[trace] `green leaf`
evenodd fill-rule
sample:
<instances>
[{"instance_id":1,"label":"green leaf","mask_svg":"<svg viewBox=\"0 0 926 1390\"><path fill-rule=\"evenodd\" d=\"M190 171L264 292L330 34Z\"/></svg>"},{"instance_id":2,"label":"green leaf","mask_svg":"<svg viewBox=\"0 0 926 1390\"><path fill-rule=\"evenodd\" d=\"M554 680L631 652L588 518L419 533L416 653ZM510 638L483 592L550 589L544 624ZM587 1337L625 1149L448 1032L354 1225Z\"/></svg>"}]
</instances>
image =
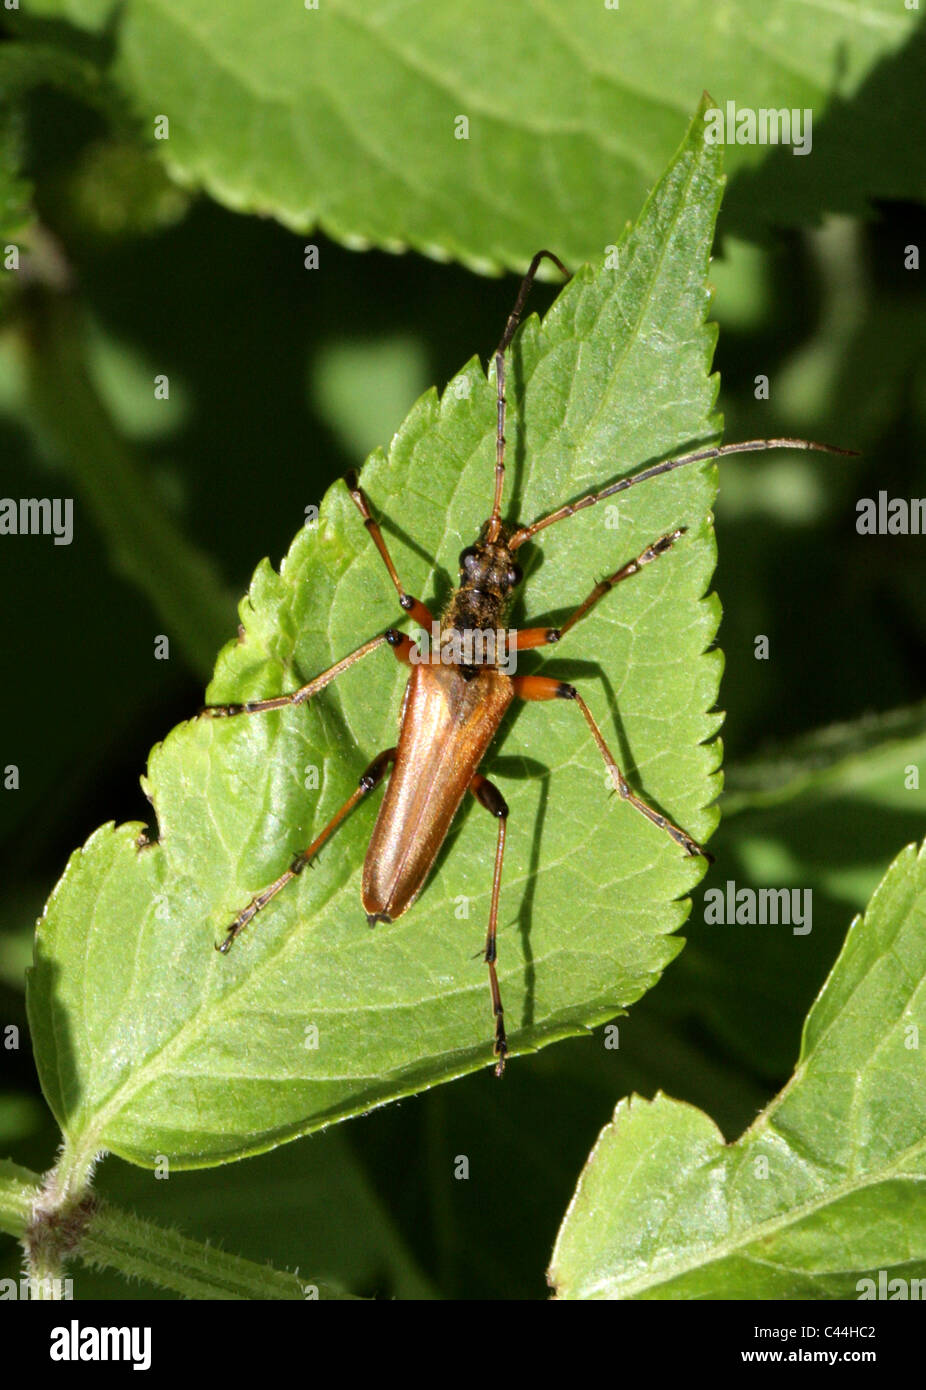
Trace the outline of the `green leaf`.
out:
<instances>
[{"instance_id":1,"label":"green leaf","mask_svg":"<svg viewBox=\"0 0 926 1390\"><path fill-rule=\"evenodd\" d=\"M30 0L28 11L30 15L38 19L59 19L90 30L99 30L105 27L117 6L117 0Z\"/></svg>"},{"instance_id":2,"label":"green leaf","mask_svg":"<svg viewBox=\"0 0 926 1390\"><path fill-rule=\"evenodd\" d=\"M134 124L125 97L92 60L81 53L71 51L62 44L28 41L12 41L0 48L0 89L4 104L4 113L14 111L25 94L38 87L47 86L55 88L84 103L109 120L114 128L126 136L134 132Z\"/></svg>"},{"instance_id":3,"label":"green leaf","mask_svg":"<svg viewBox=\"0 0 926 1390\"><path fill-rule=\"evenodd\" d=\"M30 190L27 183L13 172L13 162L9 156L10 142L6 132L0 126L0 255L3 259L0 263L0 309L5 308L7 298L14 286L16 271L9 269L2 263L10 257L13 246L21 256L23 233L27 235L31 216L29 205Z\"/></svg>"},{"instance_id":4,"label":"green leaf","mask_svg":"<svg viewBox=\"0 0 926 1390\"><path fill-rule=\"evenodd\" d=\"M102 1146L146 1166L161 1152L185 1167L241 1156L488 1063L492 1029L485 966L479 961L490 896L496 825L474 802L466 806L419 902L394 925L369 931L359 901L360 869L375 809L360 806L317 861L267 907L226 958L212 949L231 919L327 822L375 753L393 744L404 674L384 647L304 707L230 720L190 720L154 749L145 786L158 814L159 843L138 848L139 825L104 826L73 856L39 926L28 1004L42 1084L78 1169ZM621 248L618 268L581 269L540 326L529 320L510 353L507 510L526 519L718 430L704 277L722 184L717 146L704 146L700 117ZM611 1017L651 986L682 944L670 936L687 914L684 895L704 868L606 788L604 766L574 705L526 704L501 729L502 759L486 763L511 805L499 931L499 972L513 1052L532 1049ZM618 509L600 508L553 528L526 558L525 607L514 623L565 616L595 582L679 524L690 530L668 554L607 597L549 661L523 661L578 680L633 784L699 840L716 825L719 714L713 714L722 657L705 650L718 627L719 603L704 598L714 563L712 469L685 469L631 490ZM222 651L208 698L212 704L291 690L397 619L395 595L346 490L338 485L323 501L317 528L301 530L278 574L263 561L241 606L242 640ZM473 358L438 399L433 391L417 403L386 454L373 454L362 474L406 587L433 605L447 598L460 547L471 543L491 504L496 393Z\"/></svg>"},{"instance_id":5,"label":"green leaf","mask_svg":"<svg viewBox=\"0 0 926 1390\"><path fill-rule=\"evenodd\" d=\"M51 252L43 235L36 236L31 201L31 186L19 173L24 161L25 131L27 127L22 107L23 98L36 87L53 86L100 112L124 138L122 148L127 152L120 173L123 186L126 182L126 169L141 166L147 170L149 183L161 183L161 201L169 205L178 201L176 188L163 188L165 178L146 151L139 150L134 124L123 95L103 76L96 65L80 55L49 43L7 42L0 49L0 308L5 308L5 300L18 280L41 279L47 272L46 260L57 262L59 252ZM5 266L6 248L12 243L20 253L19 275ZM104 189L98 179L95 191L98 204ZM124 186L120 189L123 200L126 196ZM33 256L36 264L27 266Z\"/></svg>"},{"instance_id":6,"label":"green leaf","mask_svg":"<svg viewBox=\"0 0 926 1390\"><path fill-rule=\"evenodd\" d=\"M696 1016L719 1036L724 1051L767 1079L774 1090L790 1071L803 1020L843 941L846 921L865 907L897 845L921 834L925 791L914 771L926 767L926 705L922 704L831 726L777 745L750 761L726 766L722 826L711 848L717 860L695 903L687 948L662 1003L674 998L678 1017ZM799 885L812 891L812 932L800 938L797 957L793 932L755 925L705 922L704 894L733 880L738 889Z\"/></svg>"},{"instance_id":7,"label":"green leaf","mask_svg":"<svg viewBox=\"0 0 926 1390\"><path fill-rule=\"evenodd\" d=\"M899 803L907 798L900 773L906 766L917 765L926 754L926 702L878 714L867 714L854 721L832 725L768 750L728 770L723 806L725 817L785 804L798 797L813 799L851 794L889 772Z\"/></svg>"},{"instance_id":8,"label":"green leaf","mask_svg":"<svg viewBox=\"0 0 926 1390\"><path fill-rule=\"evenodd\" d=\"M926 1277L926 1208L924 1204L926 1079L920 1059L919 1035L926 1030L926 851L909 845L892 864L865 912L850 928L842 953L807 1019L795 1076L737 1143L728 1146L707 1114L658 1094L653 1102L622 1100L589 1157L556 1243L549 1277L560 1298L858 1298L862 1279Z\"/></svg>"},{"instance_id":9,"label":"green leaf","mask_svg":"<svg viewBox=\"0 0 926 1390\"><path fill-rule=\"evenodd\" d=\"M0 308L4 308L6 300L17 279L18 271L10 268L10 248L16 246L21 264L23 248L20 244L28 234L32 218L30 185L19 173L22 160L22 122L5 103L0 109ZM0 67L0 90L2 90L2 67Z\"/></svg>"},{"instance_id":10,"label":"green leaf","mask_svg":"<svg viewBox=\"0 0 926 1390\"><path fill-rule=\"evenodd\" d=\"M818 219L822 211L864 208L872 197L923 197L922 169L909 155L909 133L918 123L922 52L903 52L919 18L896 0L846 0L837 6L766 0L759 15L752 0L706 5L699 0L647 0L647 4L546 6L509 2L502 23L494 0L471 0L464 14L449 0L372 7L363 0L325 0L319 5L261 6L247 0L126 0L116 32L116 73L150 134L157 116L169 116L171 134L157 146L179 181L206 189L229 208L270 214L301 232L317 226L348 246L410 247L482 269L523 266L539 245L551 245L570 265L594 258L634 212L672 154L685 121L705 86L721 107L811 110L815 124L809 156L755 144L730 144L730 169L744 172L741 220L755 237L757 220L772 226ZM68 0L61 13L76 15L75 0ZM470 123L463 139L458 118Z\"/></svg>"}]
</instances>

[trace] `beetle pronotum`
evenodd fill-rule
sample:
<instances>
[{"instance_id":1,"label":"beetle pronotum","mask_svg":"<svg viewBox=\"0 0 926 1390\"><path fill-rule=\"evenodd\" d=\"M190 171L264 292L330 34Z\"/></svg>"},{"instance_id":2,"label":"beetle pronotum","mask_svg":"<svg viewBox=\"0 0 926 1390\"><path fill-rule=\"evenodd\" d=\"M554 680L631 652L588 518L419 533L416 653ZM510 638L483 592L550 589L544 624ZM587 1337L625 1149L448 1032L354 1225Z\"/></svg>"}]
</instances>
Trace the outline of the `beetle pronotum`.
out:
<instances>
[{"instance_id":1,"label":"beetle pronotum","mask_svg":"<svg viewBox=\"0 0 926 1390\"><path fill-rule=\"evenodd\" d=\"M580 692L573 685L543 674L509 675L499 668L497 645L474 639L502 633L521 574L515 553L546 528L632 486L689 464L765 449L790 448L848 455L851 451L793 438L773 438L706 447L656 463L551 511L525 527L502 520L505 467L505 357L540 262L546 257L568 276L557 256L542 250L532 260L495 353L497 400L495 484L492 510L476 541L459 555L459 582L436 626L428 608L404 589L375 516L354 472L347 475L346 485L396 590L400 608L428 633L440 630L440 651L425 657L409 637L391 628L366 642L294 692L267 699L208 707L202 712L215 718L265 712L305 703L365 656L387 643L398 660L412 667L400 714L398 743L375 757L360 778L358 787L289 868L240 910L216 949L226 953L241 930L307 865L359 801L368 795L392 770L364 861L361 897L370 925L396 921L418 898L467 790L498 820L498 831L485 950L495 1025L494 1051L496 1075L502 1075L508 1048L496 968L496 935L508 808L498 788L478 770L507 709L514 700L566 700L577 706L621 796L692 857L706 853L691 837L631 790ZM685 532L680 527L655 539L636 557L599 582L559 628L527 627L513 633L515 652L558 643L610 590L668 551Z\"/></svg>"}]
</instances>

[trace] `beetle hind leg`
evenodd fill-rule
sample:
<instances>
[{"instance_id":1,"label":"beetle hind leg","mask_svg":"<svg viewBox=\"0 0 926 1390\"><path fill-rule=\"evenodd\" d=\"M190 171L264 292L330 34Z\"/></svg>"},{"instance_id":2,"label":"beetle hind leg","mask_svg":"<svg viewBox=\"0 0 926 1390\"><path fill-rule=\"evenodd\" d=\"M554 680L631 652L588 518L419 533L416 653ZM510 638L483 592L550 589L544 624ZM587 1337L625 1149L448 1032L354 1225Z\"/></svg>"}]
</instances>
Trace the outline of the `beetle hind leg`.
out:
<instances>
[{"instance_id":1,"label":"beetle hind leg","mask_svg":"<svg viewBox=\"0 0 926 1390\"><path fill-rule=\"evenodd\" d=\"M366 796L382 781L395 757L396 749L390 748L380 753L369 765L360 778L357 788L339 809L310 845L295 856L290 867L271 884L255 896L227 928L225 938L216 944L216 949L223 954L227 953L235 939L257 914L274 897L312 861L322 847L358 802Z\"/></svg>"},{"instance_id":2,"label":"beetle hind leg","mask_svg":"<svg viewBox=\"0 0 926 1390\"><path fill-rule=\"evenodd\" d=\"M607 745L590 710L575 687L554 677L538 675L512 677L516 695L524 700L550 700L559 698L573 701L578 707L600 752L611 778L614 790L627 802L678 845L691 857L701 857L713 863L713 856L700 845L687 833L633 792Z\"/></svg>"},{"instance_id":3,"label":"beetle hind leg","mask_svg":"<svg viewBox=\"0 0 926 1390\"><path fill-rule=\"evenodd\" d=\"M494 870L489 923L483 957L488 968L491 997L495 1026L494 1055L496 1059L495 1073L498 1078L502 1076L508 1051L503 1009L496 970L497 948L496 940L498 908L508 812L508 807L497 787L482 775L477 774L469 786L476 799L498 820L498 837Z\"/></svg>"}]
</instances>

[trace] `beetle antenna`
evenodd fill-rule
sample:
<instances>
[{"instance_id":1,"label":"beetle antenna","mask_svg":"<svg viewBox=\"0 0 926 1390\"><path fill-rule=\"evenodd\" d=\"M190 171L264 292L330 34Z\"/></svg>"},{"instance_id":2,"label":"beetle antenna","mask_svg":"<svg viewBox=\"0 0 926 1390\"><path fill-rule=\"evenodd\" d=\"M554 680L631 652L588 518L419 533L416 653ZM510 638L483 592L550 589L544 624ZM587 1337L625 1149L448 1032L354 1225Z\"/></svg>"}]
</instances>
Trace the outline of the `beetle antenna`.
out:
<instances>
[{"instance_id":1,"label":"beetle antenna","mask_svg":"<svg viewBox=\"0 0 926 1390\"><path fill-rule=\"evenodd\" d=\"M540 250L533 258L520 287L516 301L494 355L496 369L497 409L495 489L492 513L488 521L487 540L491 542L497 540L501 527L501 509L504 481L505 428L506 410L504 354L511 342L519 324L524 305L542 259L549 259L569 279L570 273L556 255L546 250Z\"/></svg>"},{"instance_id":2,"label":"beetle antenna","mask_svg":"<svg viewBox=\"0 0 926 1390\"><path fill-rule=\"evenodd\" d=\"M713 460L733 454L761 451L778 448L786 448L825 453L846 457L859 457L858 451L821 443L788 437L759 439L724 445L716 445L660 462L621 479L600 491L587 494L575 502L567 504L514 533L509 542L509 549L517 549L541 530L636 484L692 463Z\"/></svg>"}]
</instances>

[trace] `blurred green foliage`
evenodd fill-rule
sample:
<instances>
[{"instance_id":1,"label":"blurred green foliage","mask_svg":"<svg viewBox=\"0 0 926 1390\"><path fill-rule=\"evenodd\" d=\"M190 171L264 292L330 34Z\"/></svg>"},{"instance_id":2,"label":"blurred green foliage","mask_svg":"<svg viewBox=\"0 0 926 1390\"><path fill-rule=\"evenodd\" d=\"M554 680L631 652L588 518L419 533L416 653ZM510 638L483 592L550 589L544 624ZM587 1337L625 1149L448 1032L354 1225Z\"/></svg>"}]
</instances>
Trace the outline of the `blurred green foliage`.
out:
<instances>
[{"instance_id":1,"label":"blurred green foliage","mask_svg":"<svg viewBox=\"0 0 926 1390\"><path fill-rule=\"evenodd\" d=\"M797 433L860 448L860 460L768 455L723 463L717 518L727 773L737 787L755 787L752 759L789 760L788 741L814 728L911 707L868 751L847 753L842 776L805 786L799 779L774 802L742 794L711 844L718 861L702 885L790 883L814 889L814 932L801 939L765 927L705 926L697 893L685 951L620 1027L620 1051L604 1050L600 1035L518 1060L501 1086L480 1074L236 1167L174 1176L166 1185L110 1159L97 1175L100 1192L245 1254L329 1276L358 1293L460 1297L540 1296L550 1247L582 1162L620 1094L661 1090L702 1107L733 1138L792 1071L803 1018L837 953L846 929L901 846L924 836L924 791L903 784L910 764L926 779L926 716L920 706L926 657L925 537L858 536L854 519L859 496L926 496L926 298L921 271L905 268L905 247L926 245L926 215L920 203L878 202L869 218L822 219L833 203L816 197L811 164L781 152L731 180L714 269L726 439ZM151 746L201 703L209 653L236 631L235 601L262 555L278 563L310 504L375 442L385 442L424 387L444 384L472 352L492 349L517 285L412 256L351 252L314 233L324 274L303 270L305 236L178 191L122 122L65 82L18 93L14 121L4 115L0 203L5 240L28 220L35 275L6 298L0 338L0 453L3 496L69 495L85 489L54 390L38 391L30 360L47 366L67 336L69 356L58 359L112 467L137 504L159 518L179 549L171 574L144 576L114 541L112 508L71 547L8 541L0 546L3 682L1 765L18 764L22 786L0 795L0 1020L20 1026L21 1048L2 1052L0 1123L4 1152L37 1170L53 1162L57 1136L38 1094L26 1036L22 981L34 920L70 853L101 821L148 818L138 779ZM850 137L884 119L883 73L842 106L837 182L863 194L875 155ZM198 615L193 639L167 663L152 659L161 588ZM749 204L759 180L763 207L779 195L803 209L803 227L750 240ZM112 1275L82 1275L82 1291L107 1297L156 1296ZM40 36L97 61L107 46L53 23ZM902 52L893 69L898 107L914 83ZM158 413L151 382L170 374L172 409ZM924 167L920 124L907 130L909 162ZM453 1182L453 1157L462 1152L480 1181ZM755 660L757 635L769 637L769 660ZM769 400L755 399L757 375L769 377ZM543 223L531 223L531 246L547 243ZM18 1262L13 1242L5 1242L7 1274ZM532 308L542 310L551 292L538 286ZM181 572L202 577L190 591L178 583Z\"/></svg>"}]
</instances>

